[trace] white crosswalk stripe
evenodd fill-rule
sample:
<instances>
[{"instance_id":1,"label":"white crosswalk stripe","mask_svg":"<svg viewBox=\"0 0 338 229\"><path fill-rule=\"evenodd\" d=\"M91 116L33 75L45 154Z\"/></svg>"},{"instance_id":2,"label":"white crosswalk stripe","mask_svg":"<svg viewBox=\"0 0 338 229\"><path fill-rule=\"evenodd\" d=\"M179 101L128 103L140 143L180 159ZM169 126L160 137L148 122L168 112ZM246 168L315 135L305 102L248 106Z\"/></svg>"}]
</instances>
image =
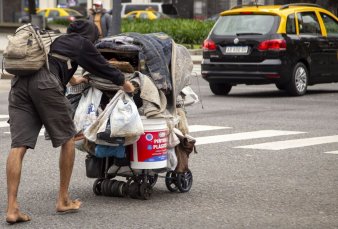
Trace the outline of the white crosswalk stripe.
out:
<instances>
[{"instance_id":1,"label":"white crosswalk stripe","mask_svg":"<svg viewBox=\"0 0 338 229\"><path fill-rule=\"evenodd\" d=\"M227 127L215 126L199 125L193 125L189 126L189 132L195 132L204 131L215 130L226 129L230 129L233 127Z\"/></svg>"},{"instance_id":2,"label":"white crosswalk stripe","mask_svg":"<svg viewBox=\"0 0 338 229\"><path fill-rule=\"evenodd\" d=\"M8 125L7 121L0 121L0 128L3 127L9 127L9 123Z\"/></svg>"},{"instance_id":3,"label":"white crosswalk stripe","mask_svg":"<svg viewBox=\"0 0 338 229\"><path fill-rule=\"evenodd\" d=\"M238 133L222 135L211 136L201 137L196 138L196 145L200 145L207 144L225 142L243 140L272 137L286 135L288 135L301 134L306 132L287 131L273 130L261 130L259 131L254 131L250 132Z\"/></svg>"},{"instance_id":4,"label":"white crosswalk stripe","mask_svg":"<svg viewBox=\"0 0 338 229\"><path fill-rule=\"evenodd\" d=\"M271 150L274 151L291 149L296 148L319 145L323 144L338 143L338 135L314 137L291 139L286 140L270 141L266 141L265 139L276 137L284 137L293 135L306 134L307 132L296 131L276 130L260 130L256 131L244 132L205 136L201 137L195 137L196 141L196 145L203 145L236 141L241 142L247 140L260 139L265 142L255 144L245 145L241 144L233 147L233 148L244 149ZM205 131L212 131L225 132L233 129L233 127L220 126L200 125L189 125L189 131L197 135ZM3 113L0 117L0 128L3 128L5 134L11 134L8 130L9 124L7 123L8 115L3 115ZM338 151L330 151L322 153L329 154L338 154ZM40 130L39 136L43 136L44 128Z\"/></svg>"},{"instance_id":5,"label":"white crosswalk stripe","mask_svg":"<svg viewBox=\"0 0 338 229\"><path fill-rule=\"evenodd\" d=\"M323 152L326 154L338 154L338 151L330 151L328 152Z\"/></svg>"},{"instance_id":6,"label":"white crosswalk stripe","mask_svg":"<svg viewBox=\"0 0 338 229\"><path fill-rule=\"evenodd\" d=\"M281 150L295 148L310 146L323 144L332 143L337 143L338 141L338 135L335 135L331 136L327 136L308 138L296 139L292 140L280 141L272 142L242 146L234 147L237 148L257 149L270 150Z\"/></svg>"}]
</instances>

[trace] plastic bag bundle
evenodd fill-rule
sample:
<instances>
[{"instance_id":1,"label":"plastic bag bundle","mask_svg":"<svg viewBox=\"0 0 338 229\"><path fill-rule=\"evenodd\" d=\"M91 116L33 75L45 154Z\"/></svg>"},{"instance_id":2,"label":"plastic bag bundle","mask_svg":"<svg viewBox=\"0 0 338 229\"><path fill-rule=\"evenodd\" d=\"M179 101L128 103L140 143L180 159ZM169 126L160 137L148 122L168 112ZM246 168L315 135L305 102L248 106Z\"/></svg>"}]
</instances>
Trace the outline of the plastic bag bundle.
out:
<instances>
[{"instance_id":1,"label":"plastic bag bundle","mask_svg":"<svg viewBox=\"0 0 338 229\"><path fill-rule=\"evenodd\" d=\"M111 137L123 137L138 136L144 133L144 128L139 114L136 106L134 102L131 97L124 93L121 96L112 112L110 116L111 133Z\"/></svg>"},{"instance_id":2,"label":"plastic bag bundle","mask_svg":"<svg viewBox=\"0 0 338 229\"><path fill-rule=\"evenodd\" d=\"M78 131L83 131L87 129L90 125L96 121L98 114L98 107L99 107L102 95L101 91L97 89L92 87L93 88L90 88L86 94L82 94L82 96L80 100L74 116L74 123L77 130Z\"/></svg>"}]
</instances>

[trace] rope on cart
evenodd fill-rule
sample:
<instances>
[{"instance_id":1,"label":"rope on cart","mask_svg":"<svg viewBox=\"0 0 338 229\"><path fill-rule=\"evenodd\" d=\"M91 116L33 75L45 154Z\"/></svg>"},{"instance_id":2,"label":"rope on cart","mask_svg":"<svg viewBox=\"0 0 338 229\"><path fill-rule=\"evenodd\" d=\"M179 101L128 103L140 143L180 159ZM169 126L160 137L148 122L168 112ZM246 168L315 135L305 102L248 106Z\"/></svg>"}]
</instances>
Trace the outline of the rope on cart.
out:
<instances>
[{"instance_id":1,"label":"rope on cart","mask_svg":"<svg viewBox=\"0 0 338 229\"><path fill-rule=\"evenodd\" d=\"M199 93L198 97L199 95L199 100L201 104L202 109L204 109L202 98L201 93L199 81L199 76L198 78L197 72L192 72L193 76L195 76L197 79L198 89Z\"/></svg>"}]
</instances>

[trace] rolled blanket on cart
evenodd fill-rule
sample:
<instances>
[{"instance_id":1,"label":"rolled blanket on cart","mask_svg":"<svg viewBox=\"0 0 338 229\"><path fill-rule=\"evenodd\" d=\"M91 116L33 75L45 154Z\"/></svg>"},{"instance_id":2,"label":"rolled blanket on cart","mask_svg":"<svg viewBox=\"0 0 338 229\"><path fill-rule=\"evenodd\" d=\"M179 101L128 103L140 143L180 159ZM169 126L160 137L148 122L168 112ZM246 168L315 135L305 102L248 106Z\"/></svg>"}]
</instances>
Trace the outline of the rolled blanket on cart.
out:
<instances>
[{"instance_id":1,"label":"rolled blanket on cart","mask_svg":"<svg viewBox=\"0 0 338 229\"><path fill-rule=\"evenodd\" d=\"M140 89L140 96L143 101L143 107L144 115L147 117L152 117L159 116L165 112L167 107L167 100L165 95L162 91L157 89L157 88L153 82L148 76L143 74L139 72L135 72L135 73L131 81L134 82L139 85Z\"/></svg>"},{"instance_id":2,"label":"rolled blanket on cart","mask_svg":"<svg viewBox=\"0 0 338 229\"><path fill-rule=\"evenodd\" d=\"M155 84L158 89L162 89L166 91L172 91L172 83L169 66L171 61L172 43L172 39L167 35L163 33L140 34L140 33L131 32L108 38L103 39L95 46L99 49L110 49L118 51L136 51L139 53L138 56L139 61L144 61L147 68L142 70L142 72L148 75L153 79Z\"/></svg>"},{"instance_id":3,"label":"rolled blanket on cart","mask_svg":"<svg viewBox=\"0 0 338 229\"><path fill-rule=\"evenodd\" d=\"M174 87L175 85L175 99L183 89L185 87L190 83L191 73L192 73L193 65L192 59L189 52L186 47L185 47L181 45L173 43L172 56L172 60L171 65L172 71L171 73L175 82Z\"/></svg>"},{"instance_id":4,"label":"rolled blanket on cart","mask_svg":"<svg viewBox=\"0 0 338 229\"><path fill-rule=\"evenodd\" d=\"M89 81L89 85L96 88L100 90L107 91L117 91L121 89L120 86L116 85L117 84L112 83L112 81L98 77L94 75L87 72L85 72L83 76L88 77ZM132 74L128 73L124 73L126 79L130 79Z\"/></svg>"}]
</instances>

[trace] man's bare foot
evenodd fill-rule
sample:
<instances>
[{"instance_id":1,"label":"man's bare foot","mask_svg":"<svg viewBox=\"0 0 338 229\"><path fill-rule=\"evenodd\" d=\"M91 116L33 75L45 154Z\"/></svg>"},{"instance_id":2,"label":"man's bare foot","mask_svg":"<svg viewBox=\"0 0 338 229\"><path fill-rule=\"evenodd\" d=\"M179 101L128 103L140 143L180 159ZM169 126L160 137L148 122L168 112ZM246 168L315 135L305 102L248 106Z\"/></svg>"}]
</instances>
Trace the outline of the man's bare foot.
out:
<instances>
[{"instance_id":1,"label":"man's bare foot","mask_svg":"<svg viewBox=\"0 0 338 229\"><path fill-rule=\"evenodd\" d=\"M77 199L75 200L59 201L56 206L56 211L60 213L72 212L76 212L80 207L82 203L80 200Z\"/></svg>"},{"instance_id":2,"label":"man's bare foot","mask_svg":"<svg viewBox=\"0 0 338 229\"><path fill-rule=\"evenodd\" d=\"M7 213L6 220L7 223L12 224L23 222L27 222L31 220L31 219L27 214L23 213L18 210L16 211L15 212L11 214Z\"/></svg>"}]
</instances>

